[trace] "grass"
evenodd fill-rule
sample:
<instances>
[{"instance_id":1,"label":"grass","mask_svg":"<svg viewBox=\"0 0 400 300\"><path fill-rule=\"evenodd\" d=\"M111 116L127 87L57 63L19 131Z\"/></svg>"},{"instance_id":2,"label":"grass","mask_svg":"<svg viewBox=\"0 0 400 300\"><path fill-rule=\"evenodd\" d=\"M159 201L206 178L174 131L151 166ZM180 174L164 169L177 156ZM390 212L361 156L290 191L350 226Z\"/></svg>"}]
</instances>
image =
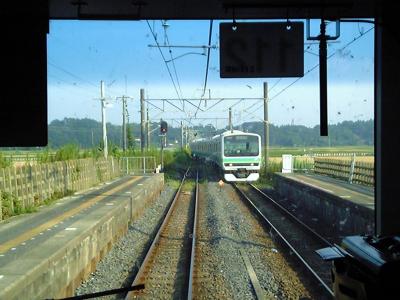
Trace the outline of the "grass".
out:
<instances>
[{"instance_id":1,"label":"grass","mask_svg":"<svg viewBox=\"0 0 400 300\"><path fill-rule=\"evenodd\" d=\"M67 192L58 191L54 191L49 198L45 199L43 202L44 205L50 205L55 202L55 201L64 197L73 195L74 191L70 190L65 191Z\"/></svg>"},{"instance_id":2,"label":"grass","mask_svg":"<svg viewBox=\"0 0 400 300\"><path fill-rule=\"evenodd\" d=\"M22 201L18 198L12 194L7 192L1 191L2 213L2 217L3 219L7 219L13 216L14 216L27 213L32 213L37 211L37 207L34 205L23 207Z\"/></svg>"},{"instance_id":3,"label":"grass","mask_svg":"<svg viewBox=\"0 0 400 300\"><path fill-rule=\"evenodd\" d=\"M284 154L301 155L326 154L327 153L367 153L373 156L374 152L374 146L342 146L338 147L269 147L269 157L280 157Z\"/></svg>"},{"instance_id":4,"label":"grass","mask_svg":"<svg viewBox=\"0 0 400 300\"><path fill-rule=\"evenodd\" d=\"M170 156L166 159L164 161L164 174L165 178L167 181L172 179L176 180L180 180L190 164L191 164L191 158L189 154L190 153L186 151L176 150L178 151L173 151L169 152Z\"/></svg>"},{"instance_id":5,"label":"grass","mask_svg":"<svg viewBox=\"0 0 400 300\"><path fill-rule=\"evenodd\" d=\"M266 184L270 184L273 173L282 171L282 154L290 154L294 156L293 169L300 171L304 171L313 169L314 163L313 158L309 156L316 154L332 154L332 157L339 153L356 153L356 161L373 162L374 158L374 148L371 146L344 146L340 147L309 147L305 148L299 147L269 147L269 154L268 167L267 174L262 167L260 175L260 181L265 180ZM351 159L351 156L338 156L337 159ZM357 152L359 154L370 154L367 156L357 156Z\"/></svg>"},{"instance_id":6,"label":"grass","mask_svg":"<svg viewBox=\"0 0 400 300\"><path fill-rule=\"evenodd\" d=\"M1 152L0 153L0 168L10 167L9 166L11 165L11 161L7 159L3 156Z\"/></svg>"},{"instance_id":7,"label":"grass","mask_svg":"<svg viewBox=\"0 0 400 300\"><path fill-rule=\"evenodd\" d=\"M22 200L18 198L14 195L7 192L1 191L2 215L2 219L7 219L13 216L37 212L39 206L44 205L48 206L52 204L57 200L66 196L69 196L73 194L73 191L67 190L66 192L54 191L49 198L40 201L37 195L34 196L34 201L33 205L23 207Z\"/></svg>"},{"instance_id":8,"label":"grass","mask_svg":"<svg viewBox=\"0 0 400 300\"><path fill-rule=\"evenodd\" d=\"M191 179L186 179L182 188L182 190L187 191L191 191L195 188L196 182L195 180Z\"/></svg>"},{"instance_id":9,"label":"grass","mask_svg":"<svg viewBox=\"0 0 400 300\"><path fill-rule=\"evenodd\" d=\"M169 178L165 178L166 184L172 188L174 189L178 189L180 185L181 181L177 179Z\"/></svg>"}]
</instances>

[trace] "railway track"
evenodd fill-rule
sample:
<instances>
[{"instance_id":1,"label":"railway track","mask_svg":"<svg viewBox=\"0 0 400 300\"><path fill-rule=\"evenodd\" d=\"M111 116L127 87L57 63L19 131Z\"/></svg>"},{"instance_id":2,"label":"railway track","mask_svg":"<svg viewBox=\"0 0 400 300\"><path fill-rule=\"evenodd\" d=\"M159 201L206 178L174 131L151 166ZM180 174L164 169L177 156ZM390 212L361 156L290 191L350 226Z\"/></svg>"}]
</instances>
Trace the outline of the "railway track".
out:
<instances>
[{"instance_id":1,"label":"railway track","mask_svg":"<svg viewBox=\"0 0 400 300\"><path fill-rule=\"evenodd\" d=\"M188 169L183 178L178 190L164 219L150 247L136 276L132 285L139 285L144 284L144 289L140 291L133 291L128 293L125 299L159 298L168 299L192 298L192 280L194 271L197 213L198 183L198 174L194 187L191 182L187 182Z\"/></svg>"},{"instance_id":2,"label":"railway track","mask_svg":"<svg viewBox=\"0 0 400 300\"><path fill-rule=\"evenodd\" d=\"M320 290L324 298L328 299L333 297L333 293L331 285L331 263L323 261L314 251L322 248L332 246L331 243L318 234L275 201L252 184L244 185L233 184L234 187L253 210L269 229L272 236L279 240L281 245L287 248L290 255L294 254L298 261L316 282L312 285L318 286L318 290Z\"/></svg>"}]
</instances>

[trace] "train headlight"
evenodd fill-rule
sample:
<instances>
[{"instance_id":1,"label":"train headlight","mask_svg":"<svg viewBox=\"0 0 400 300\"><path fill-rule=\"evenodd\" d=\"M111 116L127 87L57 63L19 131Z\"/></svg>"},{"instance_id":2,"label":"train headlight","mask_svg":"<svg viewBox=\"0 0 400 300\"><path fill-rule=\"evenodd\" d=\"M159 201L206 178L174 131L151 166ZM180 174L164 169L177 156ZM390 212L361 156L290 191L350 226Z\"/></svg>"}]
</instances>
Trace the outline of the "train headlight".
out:
<instances>
[{"instance_id":1,"label":"train headlight","mask_svg":"<svg viewBox=\"0 0 400 300\"><path fill-rule=\"evenodd\" d=\"M254 166L254 163L249 164L252 166Z\"/></svg>"},{"instance_id":2,"label":"train headlight","mask_svg":"<svg viewBox=\"0 0 400 300\"><path fill-rule=\"evenodd\" d=\"M233 166L233 164L231 163L229 163L229 166Z\"/></svg>"}]
</instances>

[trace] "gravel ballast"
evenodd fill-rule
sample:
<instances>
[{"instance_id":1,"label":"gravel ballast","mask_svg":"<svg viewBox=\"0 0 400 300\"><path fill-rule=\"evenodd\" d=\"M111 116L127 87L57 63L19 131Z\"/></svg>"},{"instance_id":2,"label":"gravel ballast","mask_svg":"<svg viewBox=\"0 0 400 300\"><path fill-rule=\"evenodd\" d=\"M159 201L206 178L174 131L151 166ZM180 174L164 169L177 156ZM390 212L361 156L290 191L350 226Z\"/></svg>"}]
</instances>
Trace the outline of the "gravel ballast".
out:
<instances>
[{"instance_id":1,"label":"gravel ballast","mask_svg":"<svg viewBox=\"0 0 400 300\"><path fill-rule=\"evenodd\" d=\"M242 201L230 185L225 185L221 191L216 181L201 183L199 204L198 229L196 252L196 270L194 292L197 299L255 299L255 293L242 255L247 256L262 288L263 296L267 299L308 299L310 295L298 275L291 267L261 224ZM130 285L144 257L168 204L172 199L176 190L167 184L159 198L149 205L140 218L130 225L127 234L118 241L102 261L98 263L97 269L76 291L76 295L84 294L124 287ZM125 295L121 294L100 298L103 299L122 299Z\"/></svg>"},{"instance_id":2,"label":"gravel ballast","mask_svg":"<svg viewBox=\"0 0 400 300\"><path fill-rule=\"evenodd\" d=\"M84 282L76 289L75 294L80 295L118 288L125 287L132 283L134 274L136 273L144 256L148 246L153 237L155 229L159 223L168 205L174 196L176 189L166 184L160 196L152 203L147 207L142 216L130 225L128 229L127 234L114 244L109 253L98 263L96 271L91 274L88 279ZM102 297L101 299L123 299L125 294Z\"/></svg>"},{"instance_id":3,"label":"gravel ballast","mask_svg":"<svg viewBox=\"0 0 400 300\"><path fill-rule=\"evenodd\" d=\"M266 299L291 299L308 298L309 294L299 278L278 250L273 241L247 207L239 198L231 186L227 185L220 191L216 182L209 182L200 190L204 193L201 197L200 221L199 252L200 257L197 266L200 272L196 281L198 296L203 299L213 299L217 298L230 299L255 299L255 294L243 259L242 252L248 257L259 281Z\"/></svg>"}]
</instances>

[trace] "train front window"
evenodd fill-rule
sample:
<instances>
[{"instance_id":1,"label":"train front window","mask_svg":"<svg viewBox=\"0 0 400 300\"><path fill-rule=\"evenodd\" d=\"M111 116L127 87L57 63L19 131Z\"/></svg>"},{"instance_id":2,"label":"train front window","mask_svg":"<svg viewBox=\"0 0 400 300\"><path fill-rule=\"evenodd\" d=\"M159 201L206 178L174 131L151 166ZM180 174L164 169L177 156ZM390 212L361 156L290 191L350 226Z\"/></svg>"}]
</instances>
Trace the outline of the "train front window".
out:
<instances>
[{"instance_id":1,"label":"train front window","mask_svg":"<svg viewBox=\"0 0 400 300\"><path fill-rule=\"evenodd\" d=\"M228 136L224 138L224 155L232 157L233 156L255 156L259 155L259 151L258 136L238 135L236 136Z\"/></svg>"}]
</instances>

